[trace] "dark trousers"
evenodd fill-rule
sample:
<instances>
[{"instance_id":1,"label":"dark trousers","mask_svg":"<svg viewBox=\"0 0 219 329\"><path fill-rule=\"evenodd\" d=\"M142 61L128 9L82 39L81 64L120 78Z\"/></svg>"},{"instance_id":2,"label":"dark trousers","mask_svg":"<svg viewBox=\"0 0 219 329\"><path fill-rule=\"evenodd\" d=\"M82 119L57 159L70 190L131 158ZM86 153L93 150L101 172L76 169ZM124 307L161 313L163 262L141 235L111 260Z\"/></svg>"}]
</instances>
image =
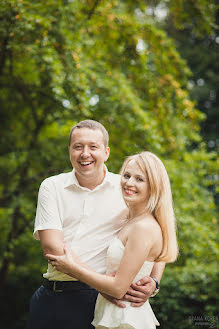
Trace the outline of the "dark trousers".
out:
<instances>
[{"instance_id":1,"label":"dark trousers","mask_svg":"<svg viewBox=\"0 0 219 329\"><path fill-rule=\"evenodd\" d=\"M54 291L42 285L33 295L30 301L30 309L27 329L91 329L95 328L91 324L94 315L94 311L97 294L97 291L86 285L81 289L76 289L59 292L60 291Z\"/></svg>"}]
</instances>

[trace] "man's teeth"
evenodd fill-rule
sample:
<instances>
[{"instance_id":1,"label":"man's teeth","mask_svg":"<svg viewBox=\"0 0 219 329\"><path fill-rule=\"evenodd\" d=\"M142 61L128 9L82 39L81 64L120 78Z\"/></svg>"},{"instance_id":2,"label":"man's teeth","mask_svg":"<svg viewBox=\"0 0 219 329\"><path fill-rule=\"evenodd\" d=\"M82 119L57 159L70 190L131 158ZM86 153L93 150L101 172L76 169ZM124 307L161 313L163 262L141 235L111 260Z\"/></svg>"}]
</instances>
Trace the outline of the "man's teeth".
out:
<instances>
[{"instance_id":1,"label":"man's teeth","mask_svg":"<svg viewBox=\"0 0 219 329\"><path fill-rule=\"evenodd\" d=\"M83 165L88 165L92 163L93 162L79 162Z\"/></svg>"}]
</instances>

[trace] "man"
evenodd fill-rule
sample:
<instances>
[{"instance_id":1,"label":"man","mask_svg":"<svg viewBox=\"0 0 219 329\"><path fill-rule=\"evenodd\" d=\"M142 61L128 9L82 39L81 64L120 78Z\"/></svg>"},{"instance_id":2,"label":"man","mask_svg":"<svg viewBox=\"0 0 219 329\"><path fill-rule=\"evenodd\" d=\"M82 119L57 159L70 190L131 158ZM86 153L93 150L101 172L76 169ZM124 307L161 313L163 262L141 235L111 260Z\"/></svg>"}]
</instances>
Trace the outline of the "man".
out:
<instances>
[{"instance_id":1,"label":"man","mask_svg":"<svg viewBox=\"0 0 219 329\"><path fill-rule=\"evenodd\" d=\"M120 176L109 172L104 164L109 157L108 134L104 127L98 122L91 120L85 120L73 127L70 134L69 143L69 150L70 160L74 169L69 173L65 173L48 178L42 182L39 192L34 233L35 239L40 239L44 254L62 255L64 243L68 245L78 255L82 262L100 273L104 273L106 269L105 259L108 245L121 227L121 221L127 211L120 189ZM48 269L44 275L44 283L31 298L28 329L89 329L93 328L91 324L97 293L94 289L81 282L75 280L71 277L55 270L49 263ZM163 262L154 266L151 278L142 278L142 285L132 285L123 299L133 303L132 307L137 307L143 304L151 294L158 290L158 282L161 278L164 267ZM121 307L125 307L123 303L109 296L104 296Z\"/></svg>"}]
</instances>

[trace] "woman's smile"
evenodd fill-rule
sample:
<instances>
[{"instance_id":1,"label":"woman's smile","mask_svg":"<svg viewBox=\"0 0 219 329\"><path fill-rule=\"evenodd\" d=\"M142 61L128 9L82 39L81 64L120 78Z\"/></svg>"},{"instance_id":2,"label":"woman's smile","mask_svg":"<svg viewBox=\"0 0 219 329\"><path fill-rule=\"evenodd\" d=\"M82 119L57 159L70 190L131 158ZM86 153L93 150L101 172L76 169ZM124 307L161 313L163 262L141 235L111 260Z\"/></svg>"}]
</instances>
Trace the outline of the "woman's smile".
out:
<instances>
[{"instance_id":1,"label":"woman's smile","mask_svg":"<svg viewBox=\"0 0 219 329\"><path fill-rule=\"evenodd\" d=\"M127 188L124 188L124 192L128 195L132 195L137 193L135 190Z\"/></svg>"}]
</instances>

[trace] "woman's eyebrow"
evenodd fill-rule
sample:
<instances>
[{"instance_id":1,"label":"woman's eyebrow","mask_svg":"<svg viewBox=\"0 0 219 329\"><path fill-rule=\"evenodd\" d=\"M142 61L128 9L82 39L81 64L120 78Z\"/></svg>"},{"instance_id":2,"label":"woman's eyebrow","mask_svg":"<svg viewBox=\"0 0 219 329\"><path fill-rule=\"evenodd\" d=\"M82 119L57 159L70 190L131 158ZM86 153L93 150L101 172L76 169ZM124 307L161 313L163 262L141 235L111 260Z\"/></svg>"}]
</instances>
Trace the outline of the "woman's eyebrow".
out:
<instances>
[{"instance_id":1,"label":"woman's eyebrow","mask_svg":"<svg viewBox=\"0 0 219 329\"><path fill-rule=\"evenodd\" d=\"M144 178L146 176L140 175L142 174L137 174L136 177L139 177Z\"/></svg>"}]
</instances>

